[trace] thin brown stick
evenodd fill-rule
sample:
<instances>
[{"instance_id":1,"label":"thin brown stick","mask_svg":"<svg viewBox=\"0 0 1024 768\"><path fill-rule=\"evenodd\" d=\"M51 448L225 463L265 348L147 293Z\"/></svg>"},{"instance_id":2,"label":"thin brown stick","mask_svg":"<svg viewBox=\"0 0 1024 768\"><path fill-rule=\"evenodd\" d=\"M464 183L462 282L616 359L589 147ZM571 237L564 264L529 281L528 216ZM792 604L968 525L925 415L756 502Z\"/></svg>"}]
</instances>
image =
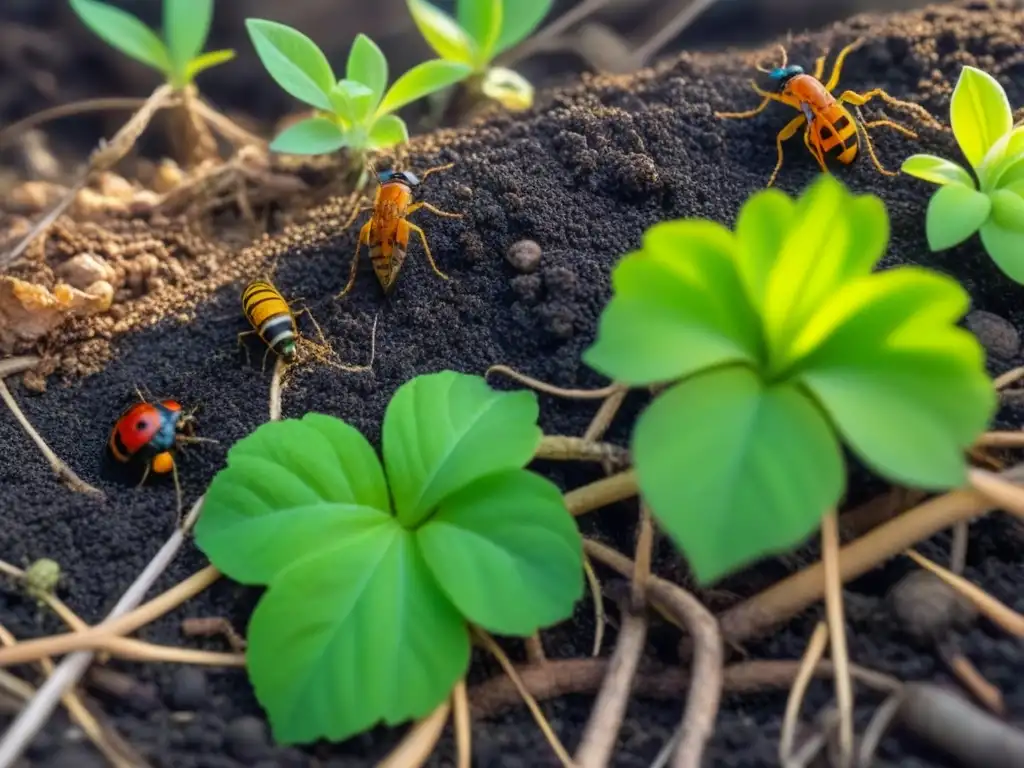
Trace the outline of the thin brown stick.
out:
<instances>
[{"instance_id":1,"label":"thin brown stick","mask_svg":"<svg viewBox=\"0 0 1024 768\"><path fill-rule=\"evenodd\" d=\"M21 427L32 440L50 465L53 471L62 482L73 491L104 497L104 493L80 478L63 460L59 458L33 426L21 410L2 378L0 378L0 397L10 410Z\"/></svg>"},{"instance_id":2,"label":"thin brown stick","mask_svg":"<svg viewBox=\"0 0 1024 768\"><path fill-rule=\"evenodd\" d=\"M565 399L577 399L582 400L607 398L614 393L622 386L614 383L603 388L594 390L566 389L557 387L521 373L506 365L492 365L484 374L485 378L494 373L500 373L512 379L518 383L546 394Z\"/></svg>"},{"instance_id":3,"label":"thin brown stick","mask_svg":"<svg viewBox=\"0 0 1024 768\"><path fill-rule=\"evenodd\" d=\"M0 360L0 380L29 370L33 368L40 362L39 356L27 355Z\"/></svg>"},{"instance_id":4,"label":"thin brown stick","mask_svg":"<svg viewBox=\"0 0 1024 768\"><path fill-rule=\"evenodd\" d=\"M378 764L376 768L419 768L428 760L441 736L451 708L450 698L446 698L430 715L416 722L399 744Z\"/></svg>"},{"instance_id":5,"label":"thin brown stick","mask_svg":"<svg viewBox=\"0 0 1024 768\"><path fill-rule=\"evenodd\" d=\"M473 634L484 648L493 655L513 684L527 706L536 722L564 768L573 768L573 762L565 748L545 717L531 693L523 684L517 671L504 652L488 633L477 627L473 627ZM545 669L547 664L540 668Z\"/></svg>"},{"instance_id":6,"label":"thin brown stick","mask_svg":"<svg viewBox=\"0 0 1024 768\"><path fill-rule=\"evenodd\" d=\"M994 379L993 384L996 390L1002 390L1014 383L1024 378L1024 366L1020 366L1004 373Z\"/></svg>"},{"instance_id":7,"label":"thin brown stick","mask_svg":"<svg viewBox=\"0 0 1024 768\"><path fill-rule=\"evenodd\" d=\"M220 573L213 566L208 566L164 593L125 615L79 632L68 633L25 641L12 648L0 650L0 667L34 661L43 656L55 656L96 647L111 638L119 638L153 621L204 590L220 577Z\"/></svg>"},{"instance_id":8,"label":"thin brown stick","mask_svg":"<svg viewBox=\"0 0 1024 768\"><path fill-rule=\"evenodd\" d=\"M136 110L144 106L147 100L143 98L108 97L82 100L48 108L35 113L4 127L0 132L0 147L5 144L16 135L49 121L63 117L77 115L89 112L121 110Z\"/></svg>"},{"instance_id":9,"label":"thin brown stick","mask_svg":"<svg viewBox=\"0 0 1024 768\"><path fill-rule=\"evenodd\" d=\"M567 508L573 516L578 516L595 510L636 496L639 492L635 470L631 469L626 471L604 478L566 493L564 499Z\"/></svg>"},{"instance_id":10,"label":"thin brown stick","mask_svg":"<svg viewBox=\"0 0 1024 768\"><path fill-rule=\"evenodd\" d=\"M971 469L967 471L970 486L1009 513L1024 518L1024 489L1018 485L1005 479L999 475L979 469Z\"/></svg>"},{"instance_id":11,"label":"thin brown stick","mask_svg":"<svg viewBox=\"0 0 1024 768\"><path fill-rule=\"evenodd\" d=\"M602 768L609 764L625 713L633 683L645 645L648 625L645 608L645 592L650 570L653 529L648 511L642 504L641 510L630 599L623 607L622 624L610 666L593 707L574 757L575 763L583 768Z\"/></svg>"},{"instance_id":12,"label":"thin brown stick","mask_svg":"<svg viewBox=\"0 0 1024 768\"><path fill-rule=\"evenodd\" d=\"M963 686L974 696L976 700L996 715L1001 717L1005 715L1006 709L1002 692L982 675L966 656L944 643L940 643L937 650L944 661Z\"/></svg>"},{"instance_id":13,"label":"thin brown stick","mask_svg":"<svg viewBox=\"0 0 1024 768\"><path fill-rule=\"evenodd\" d=\"M967 520L988 513L995 505L974 490L957 490L929 500L879 526L841 549L840 572L844 583L861 575L872 568L961 520ZM739 643L761 634L789 619L822 598L824 593L823 565L819 562L793 575L722 613L719 618L724 638L731 643ZM1003 471L999 476L1008 480L1024 480L1024 466L1019 465Z\"/></svg>"},{"instance_id":14,"label":"thin brown stick","mask_svg":"<svg viewBox=\"0 0 1024 768\"><path fill-rule=\"evenodd\" d=\"M974 448L1019 448L1024 447L1024 431L990 431L983 434L974 444Z\"/></svg>"},{"instance_id":15,"label":"thin brown stick","mask_svg":"<svg viewBox=\"0 0 1024 768\"><path fill-rule=\"evenodd\" d=\"M526 658L529 664L544 664L547 660L539 632L536 632L524 640Z\"/></svg>"},{"instance_id":16,"label":"thin brown stick","mask_svg":"<svg viewBox=\"0 0 1024 768\"><path fill-rule=\"evenodd\" d=\"M902 699L902 692L891 694L878 709L864 732L858 753L857 768L870 768L874 763L874 755L885 733L897 716Z\"/></svg>"},{"instance_id":17,"label":"thin brown stick","mask_svg":"<svg viewBox=\"0 0 1024 768\"><path fill-rule=\"evenodd\" d=\"M451 697L452 701L453 724L457 754L457 761L456 768L471 768L472 760L471 725L470 710L466 684L464 679L460 679L456 684Z\"/></svg>"},{"instance_id":18,"label":"thin brown stick","mask_svg":"<svg viewBox=\"0 0 1024 768\"><path fill-rule=\"evenodd\" d=\"M629 454L627 449L607 443L591 441L585 438L557 435L545 435L537 449L533 459L560 461L577 461L608 462L613 465L622 467L629 464Z\"/></svg>"},{"instance_id":19,"label":"thin brown stick","mask_svg":"<svg viewBox=\"0 0 1024 768\"><path fill-rule=\"evenodd\" d=\"M652 575L647 580L648 595L660 602L666 611L674 615L678 623L686 628L695 641L692 678L681 726L682 736L673 760L673 768L698 768L705 745L712 733L719 706L722 690L723 649L720 632L714 616L688 592L671 582ZM590 539L584 539L584 550L593 558L612 567L617 563L621 565L623 556L611 548Z\"/></svg>"},{"instance_id":20,"label":"thin brown stick","mask_svg":"<svg viewBox=\"0 0 1024 768\"><path fill-rule=\"evenodd\" d=\"M600 582L588 558L584 552L583 561L584 574L587 580L594 607L595 632L592 656L596 657L600 655L605 631L606 617L603 600L603 595Z\"/></svg>"},{"instance_id":21,"label":"thin brown stick","mask_svg":"<svg viewBox=\"0 0 1024 768\"><path fill-rule=\"evenodd\" d=\"M546 700L572 694L594 694L602 684L609 667L609 660L604 658L552 660L544 668L522 667L517 670L521 682L536 700ZM732 694L757 693L790 688L801 667L800 660L756 660L734 664L723 668L723 691ZM469 692L472 716L479 719L498 715L521 704L522 700L515 684L503 673L471 688ZM657 700L678 701L691 681L687 671L677 666L656 667L639 671L632 688L635 696ZM891 676L853 664L849 670L856 680L882 693L891 693L900 689L901 682ZM828 679L834 674L831 661L822 660L814 670L814 677Z\"/></svg>"},{"instance_id":22,"label":"thin brown stick","mask_svg":"<svg viewBox=\"0 0 1024 768\"><path fill-rule=\"evenodd\" d=\"M621 406L629 390L625 385L612 385L619 387L605 398L583 435L583 439L595 441L599 440L603 437Z\"/></svg>"},{"instance_id":23,"label":"thin brown stick","mask_svg":"<svg viewBox=\"0 0 1024 768\"><path fill-rule=\"evenodd\" d=\"M973 604L979 612L1011 634L1019 638L1024 638L1024 616L1010 608L996 598L962 577L955 574L924 557L911 548L904 553L923 568L932 572Z\"/></svg>"},{"instance_id":24,"label":"thin brown stick","mask_svg":"<svg viewBox=\"0 0 1024 768\"><path fill-rule=\"evenodd\" d=\"M181 623L181 633L188 637L209 637L219 635L224 637L233 651L237 653L244 653L247 647L247 641L235 630L230 621L222 617L192 617L183 619Z\"/></svg>"},{"instance_id":25,"label":"thin brown stick","mask_svg":"<svg viewBox=\"0 0 1024 768\"><path fill-rule=\"evenodd\" d=\"M778 751L780 763L785 767L793 752L794 740L800 712L807 688L822 657L828 642L828 627L826 622L819 622L812 635L800 664L800 667L789 693L781 731Z\"/></svg>"},{"instance_id":26,"label":"thin brown stick","mask_svg":"<svg viewBox=\"0 0 1024 768\"><path fill-rule=\"evenodd\" d=\"M835 510L829 510L824 516L821 526L821 540L826 612L828 623L832 659L837 671L834 679L839 718L839 759L841 768L847 768L852 765L854 755L853 698L852 682L848 671L849 663L842 593L842 578L840 574L838 521Z\"/></svg>"}]
</instances>

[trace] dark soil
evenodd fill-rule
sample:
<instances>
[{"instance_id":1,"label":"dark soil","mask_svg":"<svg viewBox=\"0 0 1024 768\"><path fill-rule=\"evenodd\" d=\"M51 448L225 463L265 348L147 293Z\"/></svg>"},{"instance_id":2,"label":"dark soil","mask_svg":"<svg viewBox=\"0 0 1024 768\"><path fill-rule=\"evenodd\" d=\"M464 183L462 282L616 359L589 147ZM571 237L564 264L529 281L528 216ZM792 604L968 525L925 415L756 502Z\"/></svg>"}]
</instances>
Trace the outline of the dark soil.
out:
<instances>
[{"instance_id":1,"label":"dark soil","mask_svg":"<svg viewBox=\"0 0 1024 768\"><path fill-rule=\"evenodd\" d=\"M299 368L283 395L286 418L317 410L344 418L377 442L385 405L398 386L415 375L447 368L477 374L499 362L564 387L596 387L606 383L579 362L608 294L608 271L652 223L675 217L706 217L731 225L742 201L765 184L774 162L773 136L787 118L780 106L751 121L718 122L711 112L757 104L746 84L755 59L772 55L768 49L749 54L685 55L629 78L587 78L580 87L550 95L526 118L498 118L474 130L422 140L414 144L413 169L453 160L455 168L426 182L422 195L442 209L465 212L462 221L417 216L450 283L435 277L414 245L394 296L385 301L365 260L353 292L339 303L330 298L345 284L356 231L341 233L326 215L277 265L276 283L289 297L303 297L342 358L363 362L374 314L382 313L373 373L345 374L320 366ZM188 503L196 498L223 464L226 448L266 420L268 376L236 349L235 336L246 327L239 311L240 277L257 277L266 267L266 248L242 252L192 290L195 318L182 323L170 305L156 324L114 337L115 358L96 374L36 396L18 385L13 391L30 419L76 472L108 493L103 503L61 487L13 419L0 416L0 506L4 511L0 556L14 563L45 556L59 560L68 575L61 596L90 623L101 619L169 535L174 519L174 490L168 483L138 489L117 483L103 469L103 447L110 427L138 385L201 407L198 428L221 444L193 449L180 463ZM394 744L398 733L381 730L340 745L287 749L269 746L244 671L207 670L203 678L174 666L111 663L159 692L152 704L103 699L120 732L159 767L369 766ZM863 34L869 42L848 59L841 85L863 91L880 85L946 119L950 91L962 64L979 65L999 78L1014 105L1024 103L1021 50L1024 14L1005 3L971 2L887 18L862 17L790 43L791 61L810 63L826 47L837 48ZM1002 278L974 240L945 254L928 254L922 227L930 186L907 177L884 178L865 160L837 172L852 189L882 196L892 217L892 240L884 266L916 262L952 273L969 289L975 305L1024 329L1024 290ZM912 566L899 559L847 586L850 650L855 661L906 679L950 682L935 657L915 646L890 616L883 595ZM725 698L705 765L740 768L774 765L786 693ZM1018 611L1024 609L1022 539L1012 523L997 516L973 524L966 576ZM1003 690L1010 721L1024 721L1024 647L984 621L961 636L961 648L987 678ZM475 765L552 766L556 761L524 710L474 724ZM674 703L634 700L621 735L615 766L648 766L679 721L683 695ZM141 632L143 639L182 644L180 620L192 616L226 616L241 630L259 593L224 582ZM29 765L81 767L102 764L58 712L28 753ZM746 649L753 658L799 658L821 611L816 607ZM920 143L877 131L879 157L890 169L915 150L960 157L951 136L920 127ZM572 622L543 634L551 657L586 657L592 640L591 604L582 601ZM0 593L0 621L20 638L61 629L26 599ZM592 416L593 405L541 398L542 424L547 433L581 434ZM571 696L542 705L571 752L587 718L592 697ZM880 755L893 766L947 766L928 746L898 734L884 740ZM622 506L583 520L585 532L628 548L634 511ZM745 597L775 581L814 554L750 569L720 585ZM813 160L795 140L778 181L783 190L798 193L817 173ZM544 249L538 272L520 276L504 257L509 246L527 237ZM165 589L206 564L189 544L157 586ZM597 478L597 470L544 466L567 489ZM643 399L636 397L617 420L609 438L623 445ZM651 655L672 662L677 634L659 626ZM817 713L831 697L827 683L814 684L805 711ZM682 579L680 562L662 541L658 569ZM861 499L882 486L855 473L849 497ZM948 536L921 545L921 552L945 563ZM878 700L860 690L857 714L866 719ZM453 752L448 735L432 765L448 764ZM1021 413L1001 412L1001 425L1021 427ZM1023 362L992 357L993 374ZM498 672L493 662L476 666L475 679Z\"/></svg>"}]
</instances>

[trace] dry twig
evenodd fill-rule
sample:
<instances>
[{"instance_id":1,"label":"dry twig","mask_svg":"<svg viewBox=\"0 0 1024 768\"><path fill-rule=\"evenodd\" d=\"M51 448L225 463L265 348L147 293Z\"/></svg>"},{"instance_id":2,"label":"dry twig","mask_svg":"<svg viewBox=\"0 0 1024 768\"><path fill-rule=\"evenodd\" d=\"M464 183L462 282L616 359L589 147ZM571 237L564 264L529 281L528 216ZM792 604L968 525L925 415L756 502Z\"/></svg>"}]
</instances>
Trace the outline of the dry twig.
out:
<instances>
[{"instance_id":1,"label":"dry twig","mask_svg":"<svg viewBox=\"0 0 1024 768\"><path fill-rule=\"evenodd\" d=\"M418 768L426 762L434 750L446 724L451 707L450 699L445 699L430 715L416 722L399 744L378 764L376 768Z\"/></svg>"},{"instance_id":2,"label":"dry twig","mask_svg":"<svg viewBox=\"0 0 1024 768\"><path fill-rule=\"evenodd\" d=\"M839 717L839 759L841 768L851 766L854 755L853 692L851 679L848 671L849 659L846 638L845 620L842 597L842 581L839 564L839 540L836 510L829 510L823 518L821 526L821 540L826 612L827 616L832 657L837 673L834 678Z\"/></svg>"},{"instance_id":3,"label":"dry twig","mask_svg":"<svg viewBox=\"0 0 1024 768\"><path fill-rule=\"evenodd\" d=\"M819 622L809 642L787 700L779 744L779 757L781 765L787 768L793 751L796 729L799 719L800 711L807 688L822 657L828 642L828 626L826 622Z\"/></svg>"},{"instance_id":4,"label":"dry twig","mask_svg":"<svg viewBox=\"0 0 1024 768\"><path fill-rule=\"evenodd\" d=\"M492 365L484 374L485 378L494 373L500 373L512 379L518 383L546 394L565 399L604 399L614 394L622 385L612 384L603 388L594 390L566 389L552 385L518 372L510 367L503 365Z\"/></svg>"},{"instance_id":5,"label":"dry twig","mask_svg":"<svg viewBox=\"0 0 1024 768\"><path fill-rule=\"evenodd\" d=\"M469 703L466 684L464 679L460 679L456 684L452 694L452 702L453 722L457 752L457 763L456 768L471 768L472 758L471 723Z\"/></svg>"}]
</instances>

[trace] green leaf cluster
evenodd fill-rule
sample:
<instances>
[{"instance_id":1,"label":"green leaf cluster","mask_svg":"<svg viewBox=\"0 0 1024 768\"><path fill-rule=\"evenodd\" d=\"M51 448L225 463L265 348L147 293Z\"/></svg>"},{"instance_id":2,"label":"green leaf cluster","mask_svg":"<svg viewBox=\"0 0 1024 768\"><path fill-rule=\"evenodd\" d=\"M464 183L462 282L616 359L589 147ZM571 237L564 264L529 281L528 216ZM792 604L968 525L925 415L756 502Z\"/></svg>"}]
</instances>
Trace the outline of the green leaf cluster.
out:
<instances>
[{"instance_id":1,"label":"green leaf cluster","mask_svg":"<svg viewBox=\"0 0 1024 768\"><path fill-rule=\"evenodd\" d=\"M631 448L641 492L659 521L680 546L700 581L709 582L764 555L788 550L809 536L844 492L845 476L840 440L872 470L900 484L930 489L956 487L967 480L963 450L985 429L996 403L978 340L955 324L968 309L968 295L955 280L923 268L904 266L873 274L889 238L888 215L878 197L852 195L835 178L824 174L796 201L776 189L756 193L742 206L734 232L707 220L682 220L656 224L645 233L640 250L626 255L612 273L613 296L602 314L595 343L583 355L588 365L617 381L636 386L667 385L636 423Z\"/></svg>"},{"instance_id":2,"label":"green leaf cluster","mask_svg":"<svg viewBox=\"0 0 1024 768\"><path fill-rule=\"evenodd\" d=\"M359 34L351 46L344 79L336 79L330 64L318 46L304 34L286 25L262 19L246 19L246 25L257 53L269 74L282 89L295 98L315 108L316 115L289 126L272 141L271 150L296 154L323 154L346 147L358 152L392 147L408 140L408 130L404 121L393 113L404 106L464 79L472 69L464 63L435 59L418 64L400 77L388 88L389 72L387 60L377 45L367 35Z\"/></svg>"},{"instance_id":3,"label":"green leaf cluster","mask_svg":"<svg viewBox=\"0 0 1024 768\"><path fill-rule=\"evenodd\" d=\"M473 73L481 77L481 93L511 109L528 109L533 103L533 87L526 79L511 69L490 66L494 58L519 43L535 30L551 9L554 0L457 0L455 18L426 0L406 0L409 10L424 39L439 56L448 61L463 63L471 68Z\"/></svg>"},{"instance_id":4,"label":"green leaf cluster","mask_svg":"<svg viewBox=\"0 0 1024 768\"><path fill-rule=\"evenodd\" d=\"M930 248L935 251L954 247L978 231L987 253L1007 276L1019 283L1024 283L1024 126L1014 128L1011 108L1005 90L990 74L970 66L964 65L951 99L950 116L953 133L974 174L954 162L928 154L913 155L902 164L903 172L941 186L929 201L926 219L926 233Z\"/></svg>"},{"instance_id":5,"label":"green leaf cluster","mask_svg":"<svg viewBox=\"0 0 1024 768\"><path fill-rule=\"evenodd\" d=\"M178 89L189 85L200 72L230 60L235 57L235 51L226 49L202 53L209 31L213 14L213 0L163 0L163 39L132 14L97 0L70 0L71 7L83 22L106 43L130 57L163 73L169 83Z\"/></svg>"},{"instance_id":6,"label":"green leaf cluster","mask_svg":"<svg viewBox=\"0 0 1024 768\"><path fill-rule=\"evenodd\" d=\"M383 466L365 437L341 420L321 414L265 424L229 449L227 465L211 483L196 531L196 543L218 569L242 584L270 585L254 611L248 630L247 669L257 697L268 713L276 741L287 743L344 739L381 722L393 724L425 715L440 703L467 669L470 656L468 622L498 634L525 635L569 617L583 590L581 537L556 485L525 469L541 439L536 398L530 392L498 393L478 377L448 371L416 377L399 388L388 406L383 423Z\"/></svg>"}]
</instances>

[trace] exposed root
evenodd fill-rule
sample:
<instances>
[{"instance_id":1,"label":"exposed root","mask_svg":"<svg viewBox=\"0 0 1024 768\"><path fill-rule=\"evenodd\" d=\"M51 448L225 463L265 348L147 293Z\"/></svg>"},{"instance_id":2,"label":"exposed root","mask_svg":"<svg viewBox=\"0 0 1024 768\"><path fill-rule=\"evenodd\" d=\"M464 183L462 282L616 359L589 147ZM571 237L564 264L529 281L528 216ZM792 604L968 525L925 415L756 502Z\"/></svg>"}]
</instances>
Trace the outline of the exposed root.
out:
<instances>
[{"instance_id":1,"label":"exposed root","mask_svg":"<svg viewBox=\"0 0 1024 768\"><path fill-rule=\"evenodd\" d=\"M952 526L952 533L950 549L950 570L956 574L962 574L966 564L966 560L969 541L970 525L969 521L961 521Z\"/></svg>"},{"instance_id":2,"label":"exposed root","mask_svg":"<svg viewBox=\"0 0 1024 768\"><path fill-rule=\"evenodd\" d=\"M979 702L995 715L1002 717L1006 714L1005 702L1001 691L981 674L968 658L956 649L951 642L939 642L937 649L939 655L960 682L975 698Z\"/></svg>"},{"instance_id":3,"label":"exposed root","mask_svg":"<svg viewBox=\"0 0 1024 768\"><path fill-rule=\"evenodd\" d=\"M648 625L646 613L645 592L650 570L653 529L647 509L642 506L640 524L637 539L634 571L630 599L622 602L622 623L608 672L604 679L574 757L575 763L583 768L602 768L609 765L630 697L633 681L644 650Z\"/></svg>"},{"instance_id":4,"label":"exposed root","mask_svg":"<svg viewBox=\"0 0 1024 768\"><path fill-rule=\"evenodd\" d=\"M839 568L839 540L836 510L829 510L824 516L821 526L821 540L826 612L830 639L831 654L837 673L834 678L839 717L839 760L841 768L851 767L854 755L853 689L849 671L849 659L846 638L846 631L842 595L842 579Z\"/></svg>"},{"instance_id":5,"label":"exposed root","mask_svg":"<svg viewBox=\"0 0 1024 768\"><path fill-rule=\"evenodd\" d=\"M268 145L267 141L262 137L246 130L207 103L201 98L196 98L193 104L195 111L215 130L227 140L239 146L254 146L265 150Z\"/></svg>"},{"instance_id":6,"label":"exposed root","mask_svg":"<svg viewBox=\"0 0 1024 768\"><path fill-rule=\"evenodd\" d=\"M921 567L933 573L968 600L987 618L1011 634L1019 638L1024 638L1024 616L1010 608L991 595L962 577L955 574L924 557L912 549L907 549L905 554Z\"/></svg>"},{"instance_id":7,"label":"exposed root","mask_svg":"<svg viewBox=\"0 0 1024 768\"><path fill-rule=\"evenodd\" d=\"M377 764L377 768L418 768L424 764L433 752L446 724L451 707L450 699L445 699L430 715L416 722L399 744L382 760Z\"/></svg>"},{"instance_id":8,"label":"exposed root","mask_svg":"<svg viewBox=\"0 0 1024 768\"><path fill-rule=\"evenodd\" d=\"M457 761L456 768L471 768L472 758L471 723L469 703L466 684L464 679L460 679L456 684L452 694L453 729L454 729L457 754Z\"/></svg>"},{"instance_id":9,"label":"exposed root","mask_svg":"<svg viewBox=\"0 0 1024 768\"><path fill-rule=\"evenodd\" d=\"M862 737L857 757L857 768L870 768L874 763L874 755L885 734L897 716L901 700L901 694L895 693L886 699L873 716Z\"/></svg>"},{"instance_id":10,"label":"exposed root","mask_svg":"<svg viewBox=\"0 0 1024 768\"><path fill-rule=\"evenodd\" d=\"M36 445L60 480L73 491L104 497L104 493L83 480L64 462L56 454L32 425L19 407L2 378L0 376L0 397L10 410L22 428Z\"/></svg>"},{"instance_id":11,"label":"exposed root","mask_svg":"<svg viewBox=\"0 0 1024 768\"><path fill-rule=\"evenodd\" d=\"M519 674L505 653L489 634L477 627L473 627L473 634L483 647L494 656L514 686L519 695L527 706L542 732L564 768L573 768L573 763L571 758L540 709L535 699L521 679ZM546 664L539 667L543 671L550 665Z\"/></svg>"},{"instance_id":12,"label":"exposed root","mask_svg":"<svg viewBox=\"0 0 1024 768\"><path fill-rule=\"evenodd\" d=\"M650 598L658 600L677 625L685 627L694 641L693 673L681 728L683 735L677 748L673 762L674 768L698 768L705 745L712 733L719 706L722 690L723 652L721 634L714 616L691 594L674 583L652 575L645 582ZM585 551L595 559L617 569L622 565L623 555L593 540L584 539Z\"/></svg>"},{"instance_id":13,"label":"exposed root","mask_svg":"<svg viewBox=\"0 0 1024 768\"><path fill-rule=\"evenodd\" d=\"M556 435L545 435L537 449L533 459L560 461L586 461L607 463L617 468L627 467L630 462L628 450L619 446L601 442L595 442L584 438Z\"/></svg>"},{"instance_id":14,"label":"exposed root","mask_svg":"<svg viewBox=\"0 0 1024 768\"><path fill-rule=\"evenodd\" d=\"M525 653L528 663L532 665L538 665L546 663L547 659L540 636L539 632L536 632L524 640Z\"/></svg>"},{"instance_id":15,"label":"exposed root","mask_svg":"<svg viewBox=\"0 0 1024 768\"><path fill-rule=\"evenodd\" d=\"M621 473L604 478L566 493L564 499L567 508L575 517L592 511L636 496L639 492L635 470L631 469Z\"/></svg>"},{"instance_id":16,"label":"exposed root","mask_svg":"<svg viewBox=\"0 0 1024 768\"><path fill-rule=\"evenodd\" d=\"M998 391L1004 390L1011 385L1016 383L1024 378L1024 366L1020 366L1004 373L994 379L993 382L994 388Z\"/></svg>"},{"instance_id":17,"label":"exposed root","mask_svg":"<svg viewBox=\"0 0 1024 768\"><path fill-rule=\"evenodd\" d=\"M234 628L228 619L221 617L203 617L199 618L186 618L181 621L181 633L188 637L205 637L220 636L224 637L228 644L235 653L244 653L247 647L247 641Z\"/></svg>"},{"instance_id":18,"label":"exposed root","mask_svg":"<svg viewBox=\"0 0 1024 768\"><path fill-rule=\"evenodd\" d=\"M52 107L42 110L6 126L0 132L0 146L4 145L17 135L51 120L91 112L121 110L137 110L146 105L147 99L141 98L108 97L82 100Z\"/></svg>"},{"instance_id":19,"label":"exposed root","mask_svg":"<svg viewBox=\"0 0 1024 768\"><path fill-rule=\"evenodd\" d=\"M617 389L605 398L583 435L584 440L599 441L607 431L620 408L629 390L625 385L619 385Z\"/></svg>"},{"instance_id":20,"label":"exposed root","mask_svg":"<svg viewBox=\"0 0 1024 768\"><path fill-rule=\"evenodd\" d=\"M839 561L840 575L844 583L855 578L907 549L962 520L968 520L989 512L997 504L970 490L957 490L931 499L878 527L842 548ZM785 579L722 613L719 618L724 637L729 643L740 643L752 638L789 619L822 598L824 594L823 565L819 562ZM1015 466L997 475L1005 482L1024 480L1024 466Z\"/></svg>"},{"instance_id":21,"label":"exposed root","mask_svg":"<svg viewBox=\"0 0 1024 768\"><path fill-rule=\"evenodd\" d=\"M609 660L602 658L552 660L543 668L522 667L517 671L522 684L536 701L545 700L573 694L593 694L600 688L609 667ZM722 669L722 691L731 694L759 693L790 688L802 664L796 660L758 660L741 662ZM496 716L524 703L515 685L506 675L500 675L475 686L469 690L472 716L479 719ZM634 681L633 692L637 697L668 701L679 701L682 692L691 684L691 678L680 666L657 667L641 669ZM875 690L887 694L901 689L901 682L891 676L852 664L850 671L855 680ZM833 667L830 661L822 660L814 670L814 677L827 679L833 676Z\"/></svg>"},{"instance_id":22,"label":"exposed root","mask_svg":"<svg viewBox=\"0 0 1024 768\"><path fill-rule=\"evenodd\" d=\"M1007 512L1024 519L1024 488L997 475L983 470L971 469L968 473L968 480L972 488L998 505Z\"/></svg>"},{"instance_id":23,"label":"exposed root","mask_svg":"<svg viewBox=\"0 0 1024 768\"><path fill-rule=\"evenodd\" d=\"M822 657L828 642L828 627L826 622L819 622L812 635L800 664L799 669L788 697L779 742L779 758L781 766L787 766L793 753L796 732L800 711L807 688L816 668Z\"/></svg>"},{"instance_id":24,"label":"exposed root","mask_svg":"<svg viewBox=\"0 0 1024 768\"><path fill-rule=\"evenodd\" d=\"M510 367L503 365L493 365L485 372L484 377L486 378L493 373L500 373L523 385L546 394L566 399L604 399L614 394L622 385L613 384L603 388L594 390L566 389L554 386L516 371Z\"/></svg>"},{"instance_id":25,"label":"exposed root","mask_svg":"<svg viewBox=\"0 0 1024 768\"><path fill-rule=\"evenodd\" d=\"M1024 431L990 431L985 433L974 443L974 447L979 448L1020 448L1024 447Z\"/></svg>"},{"instance_id":26,"label":"exposed root","mask_svg":"<svg viewBox=\"0 0 1024 768\"><path fill-rule=\"evenodd\" d=\"M595 632L592 653L592 657L598 657L601 652L605 632L606 616L604 608L603 597L601 585L588 556L583 552L583 566L594 607Z\"/></svg>"},{"instance_id":27,"label":"exposed root","mask_svg":"<svg viewBox=\"0 0 1024 768\"><path fill-rule=\"evenodd\" d=\"M273 422L281 420L282 412L281 394L282 388L282 380L285 372L286 364L283 358L278 357L275 362L271 380L269 396L269 420Z\"/></svg>"}]
</instances>

